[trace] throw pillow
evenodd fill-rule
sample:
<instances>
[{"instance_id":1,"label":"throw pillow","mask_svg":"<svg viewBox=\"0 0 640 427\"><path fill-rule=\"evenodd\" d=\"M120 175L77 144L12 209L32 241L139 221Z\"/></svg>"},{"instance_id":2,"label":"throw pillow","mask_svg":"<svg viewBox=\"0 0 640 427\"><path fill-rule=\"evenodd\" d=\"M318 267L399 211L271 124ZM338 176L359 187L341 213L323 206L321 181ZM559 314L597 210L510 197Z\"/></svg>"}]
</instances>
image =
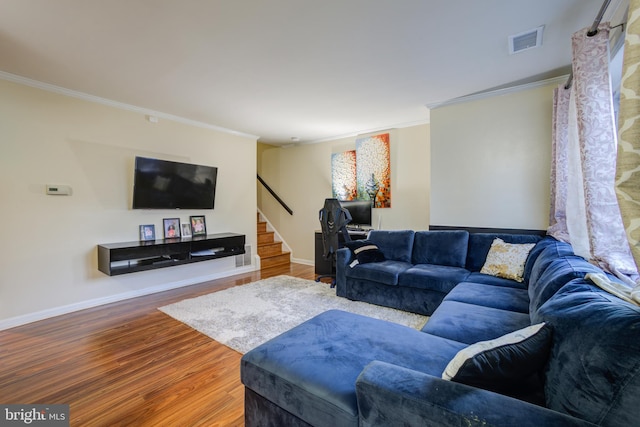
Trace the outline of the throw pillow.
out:
<instances>
[{"instance_id":1,"label":"throw pillow","mask_svg":"<svg viewBox=\"0 0 640 427\"><path fill-rule=\"evenodd\" d=\"M478 342L459 351L446 367L442 375L443 379L494 390L507 389L525 380L543 368L547 360L551 345L552 328L543 322L505 335L494 340Z\"/></svg>"},{"instance_id":2,"label":"throw pillow","mask_svg":"<svg viewBox=\"0 0 640 427\"><path fill-rule=\"evenodd\" d=\"M480 272L486 274L522 282L523 278L525 264L530 251L535 245L535 243L527 244L515 244L505 243L501 238L496 238L492 243L485 262Z\"/></svg>"},{"instance_id":3,"label":"throw pillow","mask_svg":"<svg viewBox=\"0 0 640 427\"><path fill-rule=\"evenodd\" d=\"M356 258L350 265L350 267L354 267L359 264L364 264L374 262L380 262L386 259L378 247L369 240L353 240L355 241L345 242L344 245L351 250Z\"/></svg>"}]
</instances>

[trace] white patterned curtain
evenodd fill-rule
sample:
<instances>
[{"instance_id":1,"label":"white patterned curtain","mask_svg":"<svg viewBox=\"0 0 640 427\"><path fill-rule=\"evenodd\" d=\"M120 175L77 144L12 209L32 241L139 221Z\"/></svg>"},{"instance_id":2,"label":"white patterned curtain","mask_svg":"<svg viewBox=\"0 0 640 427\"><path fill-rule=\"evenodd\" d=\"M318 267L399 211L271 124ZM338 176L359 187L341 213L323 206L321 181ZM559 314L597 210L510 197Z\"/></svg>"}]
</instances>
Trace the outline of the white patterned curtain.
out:
<instances>
[{"instance_id":1,"label":"white patterned curtain","mask_svg":"<svg viewBox=\"0 0 640 427\"><path fill-rule=\"evenodd\" d=\"M599 25L597 34L591 37L587 36L588 28L576 32L572 37L573 61L573 83L570 91L561 86L555 90L552 177L552 195L549 234L559 239L571 243L576 253L625 280L637 278L637 270L628 246L615 191L616 158L617 144L609 69L609 23Z\"/></svg>"},{"instance_id":2,"label":"white patterned curtain","mask_svg":"<svg viewBox=\"0 0 640 427\"><path fill-rule=\"evenodd\" d=\"M551 205L549 222L550 226L547 233L559 240L566 242L570 241L567 225L566 216L567 191L568 177L568 134L570 89L565 88L564 84L557 87L554 91L553 120L552 123L552 147L551 190Z\"/></svg>"}]
</instances>

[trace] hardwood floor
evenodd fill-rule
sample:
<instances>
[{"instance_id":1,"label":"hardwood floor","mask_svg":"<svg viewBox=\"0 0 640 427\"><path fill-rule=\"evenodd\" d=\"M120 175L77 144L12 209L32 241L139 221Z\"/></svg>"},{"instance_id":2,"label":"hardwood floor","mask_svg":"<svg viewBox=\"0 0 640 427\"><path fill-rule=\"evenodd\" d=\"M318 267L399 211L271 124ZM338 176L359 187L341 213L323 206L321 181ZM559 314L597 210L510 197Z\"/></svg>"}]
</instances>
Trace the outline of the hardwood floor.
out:
<instances>
[{"instance_id":1,"label":"hardwood floor","mask_svg":"<svg viewBox=\"0 0 640 427\"><path fill-rule=\"evenodd\" d=\"M0 403L41 404L70 404L71 426L243 426L244 389L240 381L239 366L241 354L207 337L156 309L160 306L268 277L283 274L309 279L315 279L314 267L298 264L239 275L98 307L14 328L0 332Z\"/></svg>"}]
</instances>

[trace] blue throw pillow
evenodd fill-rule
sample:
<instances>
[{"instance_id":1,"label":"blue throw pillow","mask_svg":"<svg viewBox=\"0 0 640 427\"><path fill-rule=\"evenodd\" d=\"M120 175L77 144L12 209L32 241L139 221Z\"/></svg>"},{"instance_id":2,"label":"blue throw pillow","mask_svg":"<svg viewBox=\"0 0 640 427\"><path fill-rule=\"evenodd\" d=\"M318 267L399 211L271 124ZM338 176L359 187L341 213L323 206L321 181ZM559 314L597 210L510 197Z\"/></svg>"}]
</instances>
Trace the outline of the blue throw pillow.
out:
<instances>
[{"instance_id":1,"label":"blue throw pillow","mask_svg":"<svg viewBox=\"0 0 640 427\"><path fill-rule=\"evenodd\" d=\"M378 247L369 240L354 240L356 241L345 242L344 245L351 250L356 258L350 265L352 268L359 264L364 264L374 262L380 262L386 259Z\"/></svg>"},{"instance_id":2,"label":"blue throw pillow","mask_svg":"<svg viewBox=\"0 0 640 427\"><path fill-rule=\"evenodd\" d=\"M455 357L449 362L442 375L443 379L497 391L507 390L520 384L542 369L547 361L551 346L552 328L545 323L539 323L505 335L494 340L478 342L459 351Z\"/></svg>"}]
</instances>

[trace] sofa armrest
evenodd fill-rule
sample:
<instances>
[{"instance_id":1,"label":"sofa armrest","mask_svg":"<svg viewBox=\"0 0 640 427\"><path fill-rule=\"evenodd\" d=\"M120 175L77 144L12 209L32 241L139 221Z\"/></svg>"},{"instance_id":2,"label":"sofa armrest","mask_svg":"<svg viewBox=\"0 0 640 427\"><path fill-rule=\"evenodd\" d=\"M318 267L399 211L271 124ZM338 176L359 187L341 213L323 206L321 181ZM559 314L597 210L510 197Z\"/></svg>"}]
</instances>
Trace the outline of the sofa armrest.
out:
<instances>
[{"instance_id":1,"label":"sofa armrest","mask_svg":"<svg viewBox=\"0 0 640 427\"><path fill-rule=\"evenodd\" d=\"M349 267L349 265L355 258L351 250L347 248L341 248L336 251L336 294L342 297L346 297L346 271Z\"/></svg>"},{"instance_id":2,"label":"sofa armrest","mask_svg":"<svg viewBox=\"0 0 640 427\"><path fill-rule=\"evenodd\" d=\"M356 389L361 427L376 426L436 425L441 426L515 426L521 427L556 426L594 426L594 424L532 404L485 390L449 381L430 375L380 361L375 361L366 366L358 378L356 384Z\"/></svg>"}]
</instances>

